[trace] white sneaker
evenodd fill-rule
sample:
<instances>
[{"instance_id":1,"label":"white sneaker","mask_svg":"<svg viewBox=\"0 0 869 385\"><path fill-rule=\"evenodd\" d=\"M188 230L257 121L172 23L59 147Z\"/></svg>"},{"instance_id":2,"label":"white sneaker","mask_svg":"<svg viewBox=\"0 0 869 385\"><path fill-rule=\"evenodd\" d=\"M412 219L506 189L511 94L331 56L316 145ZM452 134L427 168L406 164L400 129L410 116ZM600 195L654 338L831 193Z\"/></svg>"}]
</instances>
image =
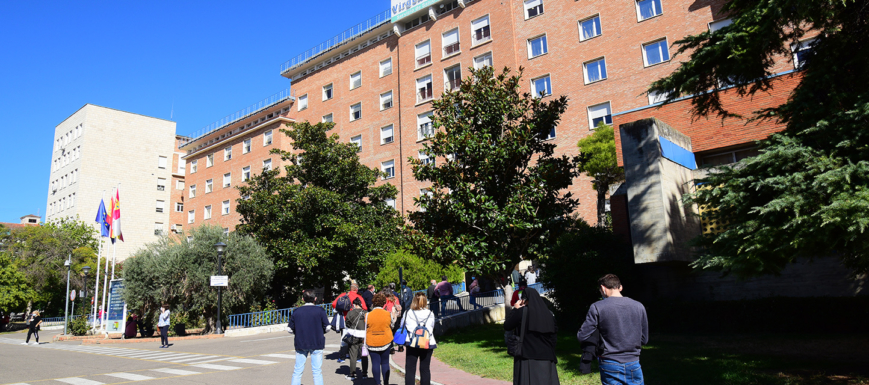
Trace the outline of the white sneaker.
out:
<instances>
[{"instance_id":1,"label":"white sneaker","mask_svg":"<svg viewBox=\"0 0 869 385\"><path fill-rule=\"evenodd\" d=\"M24 345L28 345L28 343L27 342L23 342L20 344Z\"/></svg>"},{"instance_id":2,"label":"white sneaker","mask_svg":"<svg viewBox=\"0 0 869 385\"><path fill-rule=\"evenodd\" d=\"M31 345L39 345L39 343L37 342L33 342L35 343L31 343Z\"/></svg>"}]
</instances>

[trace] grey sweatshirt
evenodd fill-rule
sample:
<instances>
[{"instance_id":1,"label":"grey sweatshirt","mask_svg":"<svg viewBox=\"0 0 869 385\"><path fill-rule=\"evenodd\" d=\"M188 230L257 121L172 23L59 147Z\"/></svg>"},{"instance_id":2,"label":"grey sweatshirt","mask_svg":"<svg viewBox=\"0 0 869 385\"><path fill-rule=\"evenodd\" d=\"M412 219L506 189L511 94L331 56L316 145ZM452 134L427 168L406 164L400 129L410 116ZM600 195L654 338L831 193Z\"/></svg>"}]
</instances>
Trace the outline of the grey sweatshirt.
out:
<instances>
[{"instance_id":1,"label":"grey sweatshirt","mask_svg":"<svg viewBox=\"0 0 869 385\"><path fill-rule=\"evenodd\" d=\"M582 342L588 339L596 329L600 331L603 350L602 358L624 363L638 361L640 353L641 346L648 343L648 324L646 311L643 305L639 302L626 297L609 297L593 304L589 310L586 319L577 334L578 341Z\"/></svg>"}]
</instances>

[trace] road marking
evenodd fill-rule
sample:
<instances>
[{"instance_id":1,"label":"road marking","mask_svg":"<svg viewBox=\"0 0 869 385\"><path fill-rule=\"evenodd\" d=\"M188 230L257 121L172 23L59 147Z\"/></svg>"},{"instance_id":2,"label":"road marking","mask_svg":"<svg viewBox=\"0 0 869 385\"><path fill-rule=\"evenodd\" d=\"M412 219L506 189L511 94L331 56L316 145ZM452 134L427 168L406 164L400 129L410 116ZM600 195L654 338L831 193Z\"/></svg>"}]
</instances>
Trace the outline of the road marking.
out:
<instances>
[{"instance_id":1,"label":"road marking","mask_svg":"<svg viewBox=\"0 0 869 385\"><path fill-rule=\"evenodd\" d=\"M137 374L120 372L118 373L113 373L105 374L106 376L110 376L130 380L135 381L150 380L155 378L151 377Z\"/></svg>"},{"instance_id":2,"label":"road marking","mask_svg":"<svg viewBox=\"0 0 869 385\"><path fill-rule=\"evenodd\" d=\"M192 371L176 369L168 368L163 368L159 369L152 369L153 371L170 374L177 375L183 375L200 374L200 372L196 372Z\"/></svg>"},{"instance_id":3,"label":"road marking","mask_svg":"<svg viewBox=\"0 0 869 385\"><path fill-rule=\"evenodd\" d=\"M206 369L221 370L233 370L240 369L240 367L228 366L223 365L205 364L197 364L195 365L190 365L192 366Z\"/></svg>"},{"instance_id":4,"label":"road marking","mask_svg":"<svg viewBox=\"0 0 869 385\"><path fill-rule=\"evenodd\" d=\"M230 359L232 360L228 360L228 362L241 363L247 363L252 364L263 365L274 364L278 362L274 361L258 360L254 359Z\"/></svg>"},{"instance_id":5,"label":"road marking","mask_svg":"<svg viewBox=\"0 0 869 385\"><path fill-rule=\"evenodd\" d=\"M55 380L58 381L74 385L103 385L104 383L96 381L84 379L85 378L72 377L74 378L67 378L59 379Z\"/></svg>"},{"instance_id":6,"label":"road marking","mask_svg":"<svg viewBox=\"0 0 869 385\"><path fill-rule=\"evenodd\" d=\"M221 358L202 361L188 362L187 362L183 364L190 365L203 364L217 362L223 361L233 358L231 357L225 357Z\"/></svg>"},{"instance_id":7,"label":"road marking","mask_svg":"<svg viewBox=\"0 0 869 385\"><path fill-rule=\"evenodd\" d=\"M326 344L325 347L340 348L340 345L334 344Z\"/></svg>"},{"instance_id":8,"label":"road marking","mask_svg":"<svg viewBox=\"0 0 869 385\"><path fill-rule=\"evenodd\" d=\"M17 383L13 384L8 384L11 385L29 385L31 384L23 383Z\"/></svg>"},{"instance_id":9,"label":"road marking","mask_svg":"<svg viewBox=\"0 0 869 385\"><path fill-rule=\"evenodd\" d=\"M251 340L240 341L241 343L252 342L262 341L269 340L279 339L292 338L291 336L286 336L282 337L277 337L261 339Z\"/></svg>"},{"instance_id":10,"label":"road marking","mask_svg":"<svg viewBox=\"0 0 869 385\"><path fill-rule=\"evenodd\" d=\"M286 354L266 354L261 356L269 357L282 358L291 359L295 359L296 357L296 355Z\"/></svg>"},{"instance_id":11,"label":"road marking","mask_svg":"<svg viewBox=\"0 0 869 385\"><path fill-rule=\"evenodd\" d=\"M189 357L189 355L181 353L177 353L179 354L172 354L159 358L155 358L152 360L159 361L163 361L176 359L180 359L185 357Z\"/></svg>"},{"instance_id":12,"label":"road marking","mask_svg":"<svg viewBox=\"0 0 869 385\"><path fill-rule=\"evenodd\" d=\"M205 356L203 357L184 358L182 359L173 359L168 362L179 363L189 361L194 361L212 359L220 356Z\"/></svg>"}]
</instances>

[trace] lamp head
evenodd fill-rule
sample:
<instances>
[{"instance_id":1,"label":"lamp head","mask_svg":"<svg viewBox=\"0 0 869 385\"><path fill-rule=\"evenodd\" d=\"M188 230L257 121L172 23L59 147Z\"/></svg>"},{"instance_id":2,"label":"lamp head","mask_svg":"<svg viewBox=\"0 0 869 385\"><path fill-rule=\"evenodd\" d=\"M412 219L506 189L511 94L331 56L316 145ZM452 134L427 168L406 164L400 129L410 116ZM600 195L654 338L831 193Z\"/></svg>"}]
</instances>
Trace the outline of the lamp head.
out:
<instances>
[{"instance_id":1,"label":"lamp head","mask_svg":"<svg viewBox=\"0 0 869 385\"><path fill-rule=\"evenodd\" d=\"M91 268L92 267L85 265L82 269L85 275L88 275Z\"/></svg>"},{"instance_id":2,"label":"lamp head","mask_svg":"<svg viewBox=\"0 0 869 385\"><path fill-rule=\"evenodd\" d=\"M65 268L66 267L70 267L71 266L71 262L70 260L66 260L64 263Z\"/></svg>"},{"instance_id":3,"label":"lamp head","mask_svg":"<svg viewBox=\"0 0 869 385\"><path fill-rule=\"evenodd\" d=\"M218 253L223 253L226 247L226 244L222 242L220 242L214 245Z\"/></svg>"}]
</instances>

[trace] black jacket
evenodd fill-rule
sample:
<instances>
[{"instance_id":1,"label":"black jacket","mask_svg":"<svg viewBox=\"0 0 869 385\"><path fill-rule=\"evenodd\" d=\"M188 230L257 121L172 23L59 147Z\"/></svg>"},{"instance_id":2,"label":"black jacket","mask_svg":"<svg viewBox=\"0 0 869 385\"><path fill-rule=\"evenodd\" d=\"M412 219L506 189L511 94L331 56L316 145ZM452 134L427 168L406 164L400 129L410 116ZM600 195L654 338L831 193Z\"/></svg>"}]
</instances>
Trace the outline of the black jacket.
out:
<instances>
[{"instance_id":1,"label":"black jacket","mask_svg":"<svg viewBox=\"0 0 869 385\"><path fill-rule=\"evenodd\" d=\"M522 359L543 360L551 361L557 363L557 358L555 353L555 349L557 340L557 333L546 333L546 334L528 331L525 324L526 329L523 337L522 352ZM504 331L517 330L522 322L522 314L528 308L521 308L512 310L504 322Z\"/></svg>"},{"instance_id":2,"label":"black jacket","mask_svg":"<svg viewBox=\"0 0 869 385\"><path fill-rule=\"evenodd\" d=\"M580 370L582 374L591 374L591 364L595 357L599 357L602 352L600 340L600 334L597 330L586 340L581 342L581 347L582 353L580 365Z\"/></svg>"},{"instance_id":3,"label":"black jacket","mask_svg":"<svg viewBox=\"0 0 869 385\"><path fill-rule=\"evenodd\" d=\"M364 290L360 295L363 299L365 303L367 309L372 310L372 306L373 294L368 290Z\"/></svg>"},{"instance_id":4,"label":"black jacket","mask_svg":"<svg viewBox=\"0 0 869 385\"><path fill-rule=\"evenodd\" d=\"M437 302L439 301L439 297L435 295L436 288L436 284L433 284L428 287L427 291L427 295L429 302Z\"/></svg>"}]
</instances>

